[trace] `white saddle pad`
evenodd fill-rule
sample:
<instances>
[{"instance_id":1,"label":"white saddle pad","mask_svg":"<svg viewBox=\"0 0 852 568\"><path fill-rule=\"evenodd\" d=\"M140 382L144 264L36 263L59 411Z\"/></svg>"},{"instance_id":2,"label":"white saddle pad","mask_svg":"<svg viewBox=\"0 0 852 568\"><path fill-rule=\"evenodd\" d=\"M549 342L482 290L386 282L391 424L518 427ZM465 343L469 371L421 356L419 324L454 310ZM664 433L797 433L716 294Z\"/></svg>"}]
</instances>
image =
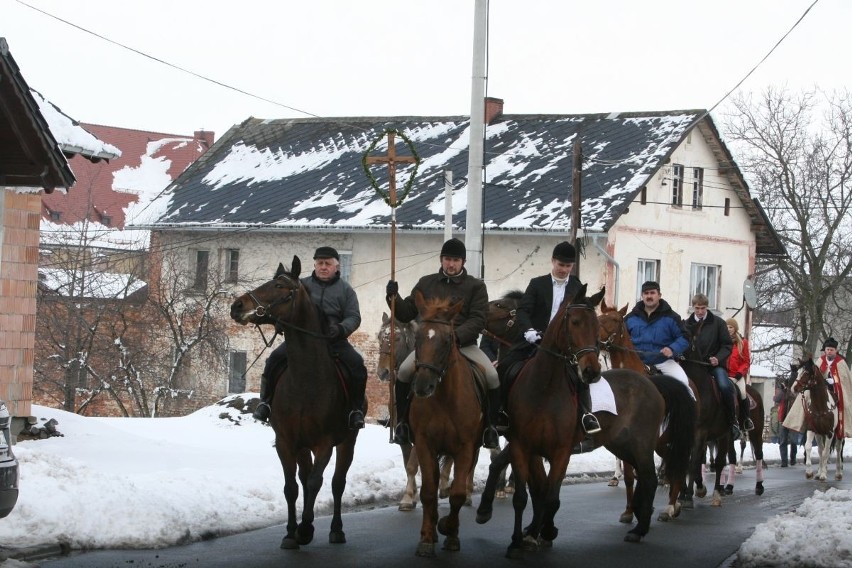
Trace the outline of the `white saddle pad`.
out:
<instances>
[{"instance_id":1,"label":"white saddle pad","mask_svg":"<svg viewBox=\"0 0 852 568\"><path fill-rule=\"evenodd\" d=\"M603 376L600 380L589 385L592 404L592 412L605 411L616 415L618 414L612 388Z\"/></svg>"}]
</instances>

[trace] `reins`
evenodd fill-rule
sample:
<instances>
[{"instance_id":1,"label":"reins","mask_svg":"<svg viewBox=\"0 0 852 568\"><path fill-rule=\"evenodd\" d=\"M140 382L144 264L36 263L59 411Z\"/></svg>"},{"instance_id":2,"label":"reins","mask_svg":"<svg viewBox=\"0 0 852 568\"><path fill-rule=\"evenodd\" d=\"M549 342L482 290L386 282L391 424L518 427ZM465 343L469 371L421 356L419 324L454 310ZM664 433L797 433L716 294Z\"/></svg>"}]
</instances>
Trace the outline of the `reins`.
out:
<instances>
[{"instance_id":1,"label":"reins","mask_svg":"<svg viewBox=\"0 0 852 568\"><path fill-rule=\"evenodd\" d=\"M278 335L283 333L282 328L295 330L316 338L325 339L330 339L330 336L310 330L301 327L281 319L273 314L273 309L293 299L295 290L302 285L282 275L278 277L289 280L295 284L295 288L290 288L287 295L277 299L267 305L262 304L257 298L251 290L245 294L257 305L252 313L260 318L264 318L272 321L275 325L275 333L268 341L259 323L255 323L255 326L258 330L266 347L270 347Z\"/></svg>"},{"instance_id":2,"label":"reins","mask_svg":"<svg viewBox=\"0 0 852 568\"><path fill-rule=\"evenodd\" d=\"M550 349L541 345L534 345L537 349L564 361L569 365L573 367L579 366L579 358L587 353L593 353L597 356L601 353L597 342L592 346L582 347L567 353ZM595 309L585 304L570 304L565 307L562 319L562 324L567 328L567 322L568 314L571 309L583 309L593 311Z\"/></svg>"}]
</instances>

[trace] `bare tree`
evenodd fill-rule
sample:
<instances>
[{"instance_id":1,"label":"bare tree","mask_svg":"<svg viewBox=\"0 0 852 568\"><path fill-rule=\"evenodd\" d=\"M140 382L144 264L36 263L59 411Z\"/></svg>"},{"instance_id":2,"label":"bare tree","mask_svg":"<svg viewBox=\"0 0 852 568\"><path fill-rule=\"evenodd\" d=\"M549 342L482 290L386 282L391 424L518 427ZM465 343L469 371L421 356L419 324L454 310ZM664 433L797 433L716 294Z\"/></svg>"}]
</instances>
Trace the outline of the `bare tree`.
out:
<instances>
[{"instance_id":1,"label":"bare tree","mask_svg":"<svg viewBox=\"0 0 852 568\"><path fill-rule=\"evenodd\" d=\"M850 297L849 275L852 270L852 186L852 97L847 93L805 92L793 95L785 89L769 88L758 96L742 95L732 101L733 110L725 118L725 132L754 191L762 203L789 256L761 262L755 276L760 302L757 317L785 319L795 330L795 336L782 339L769 348L793 345L802 353L815 353L825 338L832 336L845 343L847 353L852 346L852 321L846 308Z\"/></svg>"}]
</instances>

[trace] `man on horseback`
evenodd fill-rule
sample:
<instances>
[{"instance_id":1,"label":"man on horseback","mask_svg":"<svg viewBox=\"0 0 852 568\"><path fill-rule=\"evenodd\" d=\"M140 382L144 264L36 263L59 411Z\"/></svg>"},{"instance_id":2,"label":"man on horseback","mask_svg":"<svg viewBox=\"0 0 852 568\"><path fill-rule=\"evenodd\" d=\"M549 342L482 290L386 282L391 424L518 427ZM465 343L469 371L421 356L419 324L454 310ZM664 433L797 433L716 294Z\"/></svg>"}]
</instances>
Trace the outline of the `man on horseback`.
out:
<instances>
[{"instance_id":1,"label":"man on horseback","mask_svg":"<svg viewBox=\"0 0 852 568\"><path fill-rule=\"evenodd\" d=\"M659 283L653 281L647 281L641 285L641 299L624 320L636 350L645 365L677 379L689 387L689 380L683 368L674 360L688 348L688 341L684 335L681 318L661 296Z\"/></svg>"},{"instance_id":2,"label":"man on horseback","mask_svg":"<svg viewBox=\"0 0 852 568\"><path fill-rule=\"evenodd\" d=\"M499 435L495 427L500 404L499 378L489 358L476 344L481 331L485 328L488 304L487 288L482 280L468 275L464 265L466 258L466 249L463 241L453 238L443 244L440 254L440 271L421 277L407 298L400 298L398 283L392 280L388 282L386 289L386 299L388 306L395 297L395 318L404 324L419 316L414 298L415 292L420 291L425 299L442 298L452 298L465 300L462 309L453 322L455 338L462 354L483 368L488 389L487 398L486 426L483 436L483 446L490 449L499 448ZM408 421L409 399L412 378L415 368L415 352L412 352L400 365L395 386L395 398L399 420L394 433L394 444L412 443Z\"/></svg>"},{"instance_id":3,"label":"man on horseback","mask_svg":"<svg viewBox=\"0 0 852 568\"><path fill-rule=\"evenodd\" d=\"M507 382L511 379L506 376L519 361L525 361L535 354L537 346L541 341L543 332L557 312L564 298L573 298L583 285L578 277L571 274L576 258L576 249L566 241L556 245L553 251L551 261L551 270L549 274L531 279L520 301L517 311L517 326L526 330L507 356L497 367L502 381ZM588 435L599 432L601 428L596 416L591 413L591 400L588 384L577 380L578 397L582 414L581 424Z\"/></svg>"},{"instance_id":4,"label":"man on horseback","mask_svg":"<svg viewBox=\"0 0 852 568\"><path fill-rule=\"evenodd\" d=\"M720 392L734 441L741 435L738 423L736 409L736 396L734 384L728 379L727 362L732 350L733 343L725 321L715 315L708 309L709 303L707 296L701 293L693 295L692 302L693 312L684 323L685 330L690 339L688 359L710 365L709 371L715 379Z\"/></svg>"},{"instance_id":5,"label":"man on horseback","mask_svg":"<svg viewBox=\"0 0 852 568\"><path fill-rule=\"evenodd\" d=\"M314 272L300 280L310 294L312 302L320 309L327 319L329 346L332 355L340 360L347 372L350 407L348 418L349 428L355 430L365 427L363 410L367 377L367 372L363 358L346 339L360 326L361 320L359 304L356 293L350 284L340 278L340 255L333 247L324 246L316 249L314 256ZM282 342L267 358L261 379L260 392L260 402L252 415L256 420L267 422L271 413L271 403L278 378L286 370L288 363L286 342Z\"/></svg>"},{"instance_id":6,"label":"man on horseback","mask_svg":"<svg viewBox=\"0 0 852 568\"><path fill-rule=\"evenodd\" d=\"M833 337L829 337L823 344L823 354L817 362L817 366L824 375L838 409L839 431L843 432L852 429L852 425L848 425L845 419L845 411L849 406L852 395L852 375L845 359L837 351L838 343Z\"/></svg>"}]
</instances>

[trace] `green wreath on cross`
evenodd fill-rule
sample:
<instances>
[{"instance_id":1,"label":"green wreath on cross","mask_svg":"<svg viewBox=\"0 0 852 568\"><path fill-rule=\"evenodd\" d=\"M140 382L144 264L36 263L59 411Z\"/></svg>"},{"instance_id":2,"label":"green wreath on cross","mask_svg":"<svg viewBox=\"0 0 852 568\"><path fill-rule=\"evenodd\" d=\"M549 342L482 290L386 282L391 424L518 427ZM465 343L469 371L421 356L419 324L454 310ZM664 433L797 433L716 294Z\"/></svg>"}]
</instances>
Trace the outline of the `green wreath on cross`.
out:
<instances>
[{"instance_id":1,"label":"green wreath on cross","mask_svg":"<svg viewBox=\"0 0 852 568\"><path fill-rule=\"evenodd\" d=\"M369 180L372 187L390 207L395 207L400 205L410 192L419 167L420 159L411 140L403 133L396 129L387 129L373 141L367 149L362 159L362 166L366 175ZM391 203L389 193L385 193L380 186L378 181L372 173L368 164L367 159L370 153L375 149L376 145L390 132L400 137L408 147L414 159L414 169L404 187L402 191L397 193L395 204Z\"/></svg>"}]
</instances>

